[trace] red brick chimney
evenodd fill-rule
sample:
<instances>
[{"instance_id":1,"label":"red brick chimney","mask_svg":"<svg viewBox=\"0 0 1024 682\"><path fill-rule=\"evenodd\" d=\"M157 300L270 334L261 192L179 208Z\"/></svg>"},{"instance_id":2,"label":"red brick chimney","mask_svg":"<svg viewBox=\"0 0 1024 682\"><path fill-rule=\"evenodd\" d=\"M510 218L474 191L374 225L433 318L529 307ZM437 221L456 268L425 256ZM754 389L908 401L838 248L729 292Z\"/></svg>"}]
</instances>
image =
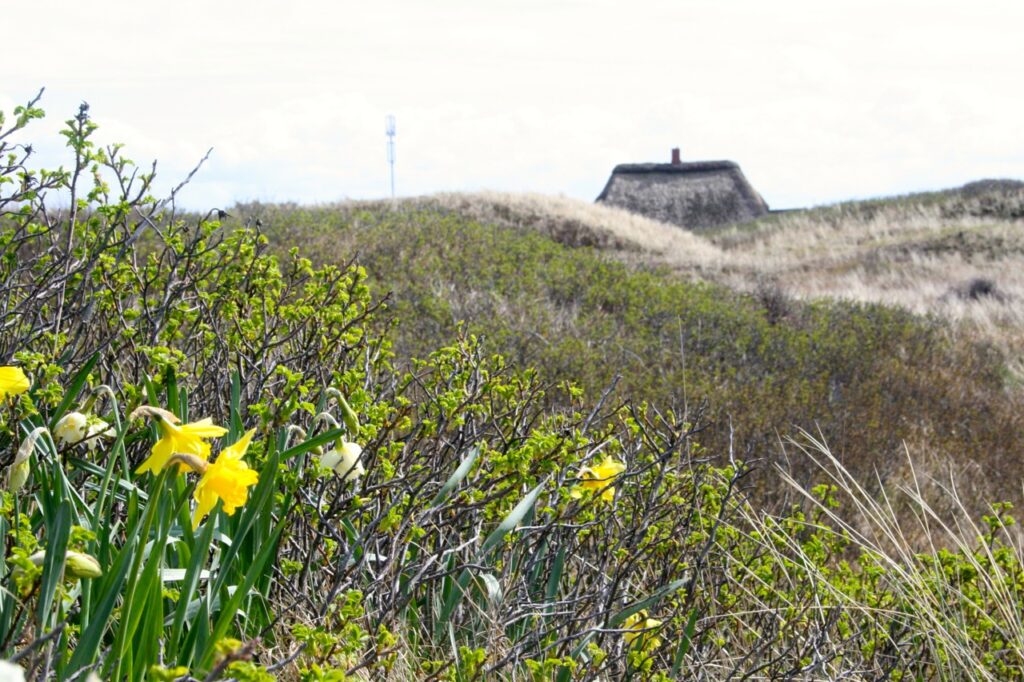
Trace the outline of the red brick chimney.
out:
<instances>
[{"instance_id":1,"label":"red brick chimney","mask_svg":"<svg viewBox=\"0 0 1024 682\"><path fill-rule=\"evenodd\" d=\"M674 148L671 150L672 154L672 159L671 161L672 165L681 165L680 150L679 148Z\"/></svg>"}]
</instances>

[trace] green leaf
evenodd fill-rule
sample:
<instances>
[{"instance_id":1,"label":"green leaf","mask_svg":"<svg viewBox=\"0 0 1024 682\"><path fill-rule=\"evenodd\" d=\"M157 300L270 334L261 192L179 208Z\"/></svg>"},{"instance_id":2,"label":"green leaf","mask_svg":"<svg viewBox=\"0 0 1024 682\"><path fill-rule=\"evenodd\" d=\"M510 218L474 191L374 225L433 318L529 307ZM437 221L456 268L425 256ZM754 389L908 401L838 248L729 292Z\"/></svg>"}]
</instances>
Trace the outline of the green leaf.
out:
<instances>
[{"instance_id":1,"label":"green leaf","mask_svg":"<svg viewBox=\"0 0 1024 682\"><path fill-rule=\"evenodd\" d=\"M496 529L487 537L478 553L478 557L483 558L495 547L503 541L504 537L518 525L534 505L546 482L546 479L527 494L502 521ZM472 573L469 568L464 568L445 600L435 626L435 636L439 638L443 633L445 627L450 621L452 614L465 595L468 586L472 578Z\"/></svg>"},{"instance_id":2,"label":"green leaf","mask_svg":"<svg viewBox=\"0 0 1024 682\"><path fill-rule=\"evenodd\" d=\"M68 668L72 674L91 664L95 659L99 651L101 641L109 623L111 614L119 600L123 586L131 566L131 559L134 555L137 545L137 536L133 536L122 548L108 573L93 593L100 597L92 612L90 623L80 638L72 655Z\"/></svg>"},{"instance_id":3,"label":"green leaf","mask_svg":"<svg viewBox=\"0 0 1024 682\"><path fill-rule=\"evenodd\" d=\"M46 549L38 601L37 620L43 633L51 628L51 610L57 589L63 576L65 559L71 524L71 508L69 502L65 500L60 503L54 515L46 525Z\"/></svg>"},{"instance_id":4,"label":"green leaf","mask_svg":"<svg viewBox=\"0 0 1024 682\"><path fill-rule=\"evenodd\" d=\"M308 452L319 446L334 442L345 433L343 428L336 428L328 431L304 442L288 449L280 454L280 461L284 462Z\"/></svg>"},{"instance_id":5,"label":"green leaf","mask_svg":"<svg viewBox=\"0 0 1024 682\"><path fill-rule=\"evenodd\" d=\"M614 616L609 619L608 626L614 628L619 627L626 619L642 610L654 605L669 594L678 590L683 587L689 582L689 578L683 578L671 582L667 584L648 597L637 601L620 611Z\"/></svg>"},{"instance_id":6,"label":"green leaf","mask_svg":"<svg viewBox=\"0 0 1024 682\"><path fill-rule=\"evenodd\" d=\"M283 519L275 529L271 537L263 545L259 554L246 573L242 584L238 585L227 602L222 608L210 636L209 641L213 646L208 646L206 651L201 657L201 667L205 668L210 665L216 650L215 644L225 636L228 627L235 617L243 598L245 598L254 584L277 551L278 547L278 540L287 520Z\"/></svg>"},{"instance_id":7,"label":"green leaf","mask_svg":"<svg viewBox=\"0 0 1024 682\"><path fill-rule=\"evenodd\" d=\"M53 413L50 420L48 427L51 431L55 426L57 421L66 413L69 408L77 399L89 375L97 363L100 357L99 353L95 353L89 359L79 370L65 388L64 397Z\"/></svg>"},{"instance_id":8,"label":"green leaf","mask_svg":"<svg viewBox=\"0 0 1024 682\"><path fill-rule=\"evenodd\" d=\"M195 595L206 559L216 523L207 523L200 534L198 540L192 550L191 562L186 571L183 584L181 586L170 637L167 643L169 659L177 655L189 605ZM178 664L185 664L180 659Z\"/></svg>"},{"instance_id":9,"label":"green leaf","mask_svg":"<svg viewBox=\"0 0 1024 682\"><path fill-rule=\"evenodd\" d=\"M431 501L429 506L435 506L445 501L451 493L468 474L479 456L481 451L479 446L474 446L456 470L449 478Z\"/></svg>"},{"instance_id":10,"label":"green leaf","mask_svg":"<svg viewBox=\"0 0 1024 682\"><path fill-rule=\"evenodd\" d=\"M678 679L679 677L683 662L691 644L698 615L697 609L693 609L688 618L687 623L684 629L682 640L677 648L673 663L672 672L672 677Z\"/></svg>"}]
</instances>

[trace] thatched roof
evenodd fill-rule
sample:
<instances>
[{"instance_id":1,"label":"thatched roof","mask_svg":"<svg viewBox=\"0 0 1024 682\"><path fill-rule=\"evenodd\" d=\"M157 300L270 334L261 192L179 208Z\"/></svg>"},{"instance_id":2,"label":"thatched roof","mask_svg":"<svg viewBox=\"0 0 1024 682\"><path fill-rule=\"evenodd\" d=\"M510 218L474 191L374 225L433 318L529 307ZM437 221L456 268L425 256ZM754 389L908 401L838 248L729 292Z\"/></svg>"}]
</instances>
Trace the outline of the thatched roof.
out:
<instances>
[{"instance_id":1,"label":"thatched roof","mask_svg":"<svg viewBox=\"0 0 1024 682\"><path fill-rule=\"evenodd\" d=\"M610 204L645 216L691 229L699 229L751 220L767 213L769 207L748 182L737 164L730 161L709 161L672 164L622 164L615 167L609 180L597 201Z\"/></svg>"}]
</instances>

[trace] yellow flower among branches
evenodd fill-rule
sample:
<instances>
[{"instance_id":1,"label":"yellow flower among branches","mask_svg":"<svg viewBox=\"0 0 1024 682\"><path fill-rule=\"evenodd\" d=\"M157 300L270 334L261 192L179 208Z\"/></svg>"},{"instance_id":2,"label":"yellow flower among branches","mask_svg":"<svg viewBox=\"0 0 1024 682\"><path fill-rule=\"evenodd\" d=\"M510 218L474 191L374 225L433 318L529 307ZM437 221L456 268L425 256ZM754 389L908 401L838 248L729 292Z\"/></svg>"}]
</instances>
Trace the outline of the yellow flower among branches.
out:
<instances>
[{"instance_id":1,"label":"yellow flower among branches","mask_svg":"<svg viewBox=\"0 0 1024 682\"><path fill-rule=\"evenodd\" d=\"M658 648L662 642L654 633L656 629L662 625L661 621L649 618L646 610L641 610L626 619L623 624L626 631L622 634L628 646L638 644L642 650L647 651Z\"/></svg>"},{"instance_id":2,"label":"yellow flower among branches","mask_svg":"<svg viewBox=\"0 0 1024 682\"><path fill-rule=\"evenodd\" d=\"M21 368L12 366L4 366L0 368L0 400L26 392L30 387L30 381Z\"/></svg>"},{"instance_id":3,"label":"yellow flower among branches","mask_svg":"<svg viewBox=\"0 0 1024 682\"><path fill-rule=\"evenodd\" d=\"M197 504L193 519L193 529L197 528L202 519L213 510L218 500L223 501L223 508L226 514L233 515L237 508L245 504L248 497L248 488L258 482L258 473L250 469L243 459L256 429L252 429L245 433L239 441L223 450L215 461L206 465L194 494Z\"/></svg>"},{"instance_id":4,"label":"yellow flower among branches","mask_svg":"<svg viewBox=\"0 0 1024 682\"><path fill-rule=\"evenodd\" d=\"M625 465L614 460L610 457L606 457L601 463L592 467L583 467L580 472L581 481L578 488L573 490L571 494L573 498L578 499L582 497L582 492L579 488L599 492L601 500L611 502L614 498L615 487L611 485L612 480L625 470Z\"/></svg>"},{"instance_id":5,"label":"yellow flower among branches","mask_svg":"<svg viewBox=\"0 0 1024 682\"><path fill-rule=\"evenodd\" d=\"M144 406L136 409L131 415L132 419L141 416L157 416L161 437L153 447L150 456L135 471L139 474L149 472L156 474L163 469L175 454L190 455L204 462L209 458L210 446L205 439L220 437L227 433L227 429L214 425L211 419L207 418L188 424L181 424L179 419L169 411L150 406ZM178 461L179 468L189 465L183 461Z\"/></svg>"}]
</instances>

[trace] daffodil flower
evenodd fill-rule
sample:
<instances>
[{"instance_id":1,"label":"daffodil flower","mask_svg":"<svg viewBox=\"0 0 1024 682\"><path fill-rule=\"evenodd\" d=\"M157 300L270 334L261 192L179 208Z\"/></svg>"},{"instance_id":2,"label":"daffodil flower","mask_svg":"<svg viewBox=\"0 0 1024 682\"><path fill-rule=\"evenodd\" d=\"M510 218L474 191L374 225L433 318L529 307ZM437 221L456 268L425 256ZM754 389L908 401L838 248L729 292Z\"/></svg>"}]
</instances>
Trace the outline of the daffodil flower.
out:
<instances>
[{"instance_id":1,"label":"daffodil flower","mask_svg":"<svg viewBox=\"0 0 1024 682\"><path fill-rule=\"evenodd\" d=\"M87 415L75 410L64 415L56 424L53 431L53 435L57 440L66 445L75 445L84 442L90 451L94 451L101 438L115 438L116 432L108 423L93 415Z\"/></svg>"},{"instance_id":2,"label":"daffodil flower","mask_svg":"<svg viewBox=\"0 0 1024 682\"><path fill-rule=\"evenodd\" d=\"M0 400L6 399L9 396L17 395L26 392L30 387L30 381L21 368L12 366L4 366L0 368Z\"/></svg>"},{"instance_id":3,"label":"daffodil flower","mask_svg":"<svg viewBox=\"0 0 1024 682\"><path fill-rule=\"evenodd\" d=\"M209 458L210 446L204 439L217 438L227 433L227 429L213 424L211 419L207 418L188 424L179 424L180 420L170 412L149 406L137 408L132 414L131 418L141 415L157 416L161 437L153 447L150 456L136 469L136 473L150 472L156 474L164 468L175 454L189 455L204 462ZM182 460L178 460L179 471L182 467L196 469Z\"/></svg>"},{"instance_id":4,"label":"daffodil flower","mask_svg":"<svg viewBox=\"0 0 1024 682\"><path fill-rule=\"evenodd\" d=\"M626 619L623 624L626 631L622 634L628 646L632 646L637 642L645 651L658 648L661 643L661 639L654 635L652 631L662 625L661 621L649 618L646 610L641 610Z\"/></svg>"},{"instance_id":5,"label":"daffodil flower","mask_svg":"<svg viewBox=\"0 0 1024 682\"><path fill-rule=\"evenodd\" d=\"M214 462L205 465L205 469L194 493L197 504L193 518L193 529L197 529L202 519L212 511L218 500L222 500L224 512L230 516L247 501L249 487L256 484L258 480L258 473L250 469L242 459L246 452L256 429L251 429L245 433L239 441L223 450Z\"/></svg>"},{"instance_id":6,"label":"daffodil flower","mask_svg":"<svg viewBox=\"0 0 1024 682\"><path fill-rule=\"evenodd\" d=\"M614 498L615 488L609 483L625 469L625 465L607 457L599 464L592 467L583 467L580 472L580 488L596 492L601 491L601 500L611 502ZM582 491L578 488L572 491L571 496L575 499L582 498Z\"/></svg>"},{"instance_id":7,"label":"daffodil flower","mask_svg":"<svg viewBox=\"0 0 1024 682\"><path fill-rule=\"evenodd\" d=\"M362 447L355 443L342 441L341 447L325 452L321 457L319 463L322 469L332 470L341 475L343 481L355 480L364 474L365 470L359 459L362 452Z\"/></svg>"}]
</instances>

